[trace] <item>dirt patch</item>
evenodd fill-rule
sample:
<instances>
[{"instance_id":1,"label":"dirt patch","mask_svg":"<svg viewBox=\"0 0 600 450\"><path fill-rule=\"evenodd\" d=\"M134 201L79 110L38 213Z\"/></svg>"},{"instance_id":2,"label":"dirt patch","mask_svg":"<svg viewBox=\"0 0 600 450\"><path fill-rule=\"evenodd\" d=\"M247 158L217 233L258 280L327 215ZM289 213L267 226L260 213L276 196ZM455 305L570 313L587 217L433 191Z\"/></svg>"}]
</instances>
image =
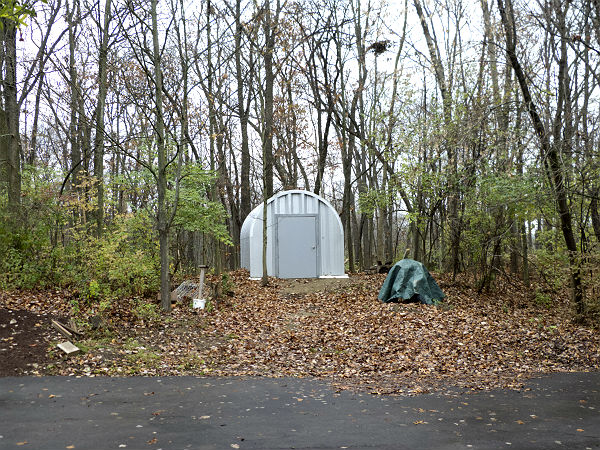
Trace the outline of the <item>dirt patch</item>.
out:
<instances>
[{"instance_id":1,"label":"dirt patch","mask_svg":"<svg viewBox=\"0 0 600 450\"><path fill-rule=\"evenodd\" d=\"M335 292L347 288L353 284L352 278L320 278L316 279L293 279L281 280L279 281L281 293L292 295L299 294L303 295L321 292Z\"/></svg>"},{"instance_id":2,"label":"dirt patch","mask_svg":"<svg viewBox=\"0 0 600 450\"><path fill-rule=\"evenodd\" d=\"M22 310L13 310L0 308L0 376L11 376L29 374L36 374L52 361L47 352L50 341L57 340L59 335L54 331L49 324L52 317L48 315Z\"/></svg>"}]
</instances>

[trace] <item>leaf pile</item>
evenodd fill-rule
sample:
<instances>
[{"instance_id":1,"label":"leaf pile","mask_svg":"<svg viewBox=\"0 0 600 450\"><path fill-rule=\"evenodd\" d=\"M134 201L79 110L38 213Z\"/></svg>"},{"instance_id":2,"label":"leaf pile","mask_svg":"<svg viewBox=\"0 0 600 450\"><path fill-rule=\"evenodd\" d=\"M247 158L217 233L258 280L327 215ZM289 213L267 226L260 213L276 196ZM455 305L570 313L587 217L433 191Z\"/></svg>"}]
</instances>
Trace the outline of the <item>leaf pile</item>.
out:
<instances>
[{"instance_id":1,"label":"leaf pile","mask_svg":"<svg viewBox=\"0 0 600 450\"><path fill-rule=\"evenodd\" d=\"M572 323L568 301L555 301L551 308L536 304L533 295L517 283L500 286L499 292L479 295L466 283L437 278L448 299L439 307L414 304L381 304L376 295L386 275L356 275L347 280L271 280L270 286L262 288L259 281L249 280L247 271L231 273L235 294L222 300L213 310L194 310L187 304L178 304L170 314L156 317L141 317L133 313L134 305L129 301L116 302L106 317L106 330L77 343L85 354L67 359L54 353L52 364L36 372L69 375L183 375L320 377L330 379L340 388L358 388L380 393L415 393L454 388L485 389L500 387L520 387L524 377L534 374L562 371L586 371L600 369L600 337L596 330ZM46 309L56 312L68 310L68 301L57 295ZM11 296L10 307L17 307L18 300ZM21 305L27 304L24 296Z\"/></svg>"},{"instance_id":2,"label":"leaf pile","mask_svg":"<svg viewBox=\"0 0 600 450\"><path fill-rule=\"evenodd\" d=\"M558 371L591 370L600 368L600 338L595 331L572 325L564 308L557 307L554 313L542 309L521 307L528 301L522 292L513 288L508 299L480 296L467 287L441 283L448 297L444 305L437 307L415 304L381 304L376 297L385 276L362 276L352 277L352 283L335 291L300 295L280 295L277 286L259 291L250 282L238 280L244 287L238 290L241 294L230 306L211 317L211 332L215 335L227 335L232 338L226 344L214 349L209 355L218 375L305 376L333 377L339 385L370 387L378 392L424 391L445 384L476 388L519 386L519 378L528 374Z\"/></svg>"}]
</instances>

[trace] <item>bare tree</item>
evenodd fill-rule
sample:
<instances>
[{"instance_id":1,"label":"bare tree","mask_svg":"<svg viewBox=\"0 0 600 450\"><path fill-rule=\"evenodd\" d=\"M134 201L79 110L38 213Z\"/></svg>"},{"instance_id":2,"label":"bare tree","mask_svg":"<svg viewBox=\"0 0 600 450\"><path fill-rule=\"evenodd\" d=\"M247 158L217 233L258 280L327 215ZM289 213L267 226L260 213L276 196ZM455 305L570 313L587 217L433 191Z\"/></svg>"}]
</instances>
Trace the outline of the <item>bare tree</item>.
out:
<instances>
[{"instance_id":1,"label":"bare tree","mask_svg":"<svg viewBox=\"0 0 600 450\"><path fill-rule=\"evenodd\" d=\"M105 107L108 88L108 73L107 68L109 40L110 36L109 29L112 15L111 10L112 0L105 0L103 19L103 23L98 25L100 37L99 45L98 74L98 92L96 110L95 114L96 118L94 145L94 174L96 178L97 199L96 226L97 235L101 237L104 224L104 151L105 131L104 127Z\"/></svg>"},{"instance_id":2,"label":"bare tree","mask_svg":"<svg viewBox=\"0 0 600 450\"><path fill-rule=\"evenodd\" d=\"M448 138L444 144L447 153L449 173L448 178L448 217L450 233L451 255L449 262L448 269L452 271L455 276L459 269L460 234L461 230L459 222L459 198L457 181L458 165L456 152L453 141ZM420 0L412 0L418 15L426 42L432 67L440 94L442 98L443 118L447 133L450 133L452 125L452 96L451 87L446 77L444 66L442 61L438 44L431 32L422 6Z\"/></svg>"},{"instance_id":3,"label":"bare tree","mask_svg":"<svg viewBox=\"0 0 600 450\"><path fill-rule=\"evenodd\" d=\"M561 139L562 132L561 127L565 127L564 131L570 133L569 117L564 116L566 106L569 100L567 39L565 21L569 5L555 3L553 12L556 18L557 31L560 39L558 77L558 95L555 116L553 122L553 130L554 142L550 142L550 134L538 111L538 107L535 102L531 93L528 80L517 54L516 48L518 40L513 5L511 0L496 0L499 10L505 34L506 50L507 56L514 71L517 80L536 135L539 140L546 173L553 189L563 237L568 251L574 302L579 316L583 316L585 310L584 306L583 287L581 281L581 270L577 255L578 250L573 230L572 216L567 192L565 168L560 156L560 150L563 145L568 145L570 137L566 136Z\"/></svg>"}]
</instances>

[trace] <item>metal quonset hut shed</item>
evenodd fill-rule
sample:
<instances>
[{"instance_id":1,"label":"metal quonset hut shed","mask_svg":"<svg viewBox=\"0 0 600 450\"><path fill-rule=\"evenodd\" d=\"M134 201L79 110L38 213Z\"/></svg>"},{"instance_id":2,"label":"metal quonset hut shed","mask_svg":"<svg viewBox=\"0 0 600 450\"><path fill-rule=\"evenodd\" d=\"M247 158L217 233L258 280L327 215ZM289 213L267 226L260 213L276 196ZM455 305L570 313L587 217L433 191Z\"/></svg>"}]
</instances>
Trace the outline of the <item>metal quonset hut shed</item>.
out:
<instances>
[{"instance_id":1,"label":"metal quonset hut shed","mask_svg":"<svg viewBox=\"0 0 600 450\"><path fill-rule=\"evenodd\" d=\"M312 192L301 190L290 190L280 192L267 201L267 275L285 278L346 277L344 270L344 243L342 223L337 213L330 203ZM248 216L244 222L240 233L241 266L249 270L251 279L262 277L262 258L263 204L259 204Z\"/></svg>"}]
</instances>

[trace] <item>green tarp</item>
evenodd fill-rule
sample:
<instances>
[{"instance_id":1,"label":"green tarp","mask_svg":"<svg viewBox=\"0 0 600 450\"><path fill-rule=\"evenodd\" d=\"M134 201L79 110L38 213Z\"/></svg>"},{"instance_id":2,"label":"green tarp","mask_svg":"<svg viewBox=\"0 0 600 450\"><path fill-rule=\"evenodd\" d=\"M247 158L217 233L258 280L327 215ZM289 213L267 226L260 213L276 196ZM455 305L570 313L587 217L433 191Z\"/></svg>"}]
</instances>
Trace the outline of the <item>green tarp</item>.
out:
<instances>
[{"instance_id":1,"label":"green tarp","mask_svg":"<svg viewBox=\"0 0 600 450\"><path fill-rule=\"evenodd\" d=\"M409 259L404 259L399 261L391 268L378 296L379 300L385 303L404 300L417 301L426 304L432 304L436 301L441 301L445 296L436 282L422 263Z\"/></svg>"}]
</instances>

